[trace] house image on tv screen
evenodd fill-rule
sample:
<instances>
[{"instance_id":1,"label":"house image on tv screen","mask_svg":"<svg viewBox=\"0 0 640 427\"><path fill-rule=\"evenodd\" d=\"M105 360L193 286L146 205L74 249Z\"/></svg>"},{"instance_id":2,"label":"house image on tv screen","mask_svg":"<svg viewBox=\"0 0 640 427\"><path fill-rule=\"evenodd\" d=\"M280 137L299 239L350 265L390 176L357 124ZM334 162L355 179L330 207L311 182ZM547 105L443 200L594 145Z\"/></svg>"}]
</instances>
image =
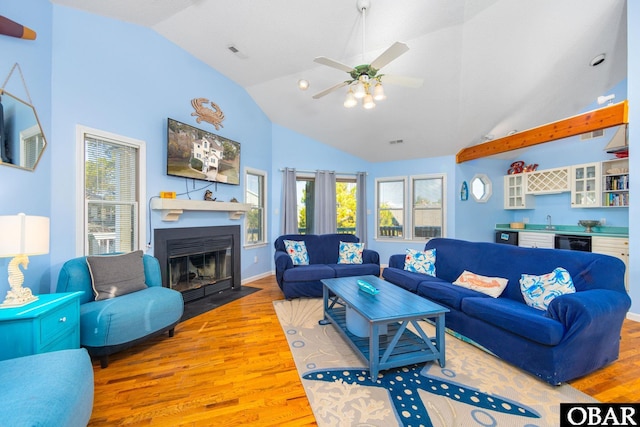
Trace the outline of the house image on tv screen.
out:
<instances>
[{"instance_id":1,"label":"house image on tv screen","mask_svg":"<svg viewBox=\"0 0 640 427\"><path fill-rule=\"evenodd\" d=\"M193 142L192 152L193 158L200 160L202 163L202 173L206 175L207 180L226 182L226 176L222 175L218 176L219 164L221 159L222 159L224 148L221 142L216 139L209 141L205 136L201 139Z\"/></svg>"}]
</instances>

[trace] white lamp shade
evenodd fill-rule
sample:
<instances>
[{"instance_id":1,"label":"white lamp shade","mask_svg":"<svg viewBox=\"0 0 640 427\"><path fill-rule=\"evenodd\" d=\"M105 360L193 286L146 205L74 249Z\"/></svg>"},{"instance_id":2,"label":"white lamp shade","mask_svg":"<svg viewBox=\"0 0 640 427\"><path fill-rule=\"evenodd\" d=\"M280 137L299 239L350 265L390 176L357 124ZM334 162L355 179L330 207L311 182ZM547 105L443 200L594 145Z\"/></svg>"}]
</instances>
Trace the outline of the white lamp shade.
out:
<instances>
[{"instance_id":1,"label":"white lamp shade","mask_svg":"<svg viewBox=\"0 0 640 427\"><path fill-rule=\"evenodd\" d=\"M350 89L348 92L343 105L347 108L351 108L357 105L357 100L354 96L353 91Z\"/></svg>"},{"instance_id":2,"label":"white lamp shade","mask_svg":"<svg viewBox=\"0 0 640 427\"><path fill-rule=\"evenodd\" d=\"M46 217L38 216L28 216L21 213L17 215L0 216L0 257L13 257L19 255L36 255L49 253L50 220Z\"/></svg>"},{"instance_id":3,"label":"white lamp shade","mask_svg":"<svg viewBox=\"0 0 640 427\"><path fill-rule=\"evenodd\" d=\"M369 94L368 94L364 97L363 102L363 107L366 109L371 109L375 107L375 102L374 104L373 97Z\"/></svg>"},{"instance_id":4,"label":"white lamp shade","mask_svg":"<svg viewBox=\"0 0 640 427\"><path fill-rule=\"evenodd\" d=\"M386 96L384 92L384 89L381 83L377 83L374 88L374 92L373 96L374 100L378 101L386 99Z\"/></svg>"},{"instance_id":5,"label":"white lamp shade","mask_svg":"<svg viewBox=\"0 0 640 427\"><path fill-rule=\"evenodd\" d=\"M361 81L359 81L355 84L354 97L357 99L361 99L365 97L366 93L366 89L364 85Z\"/></svg>"}]
</instances>

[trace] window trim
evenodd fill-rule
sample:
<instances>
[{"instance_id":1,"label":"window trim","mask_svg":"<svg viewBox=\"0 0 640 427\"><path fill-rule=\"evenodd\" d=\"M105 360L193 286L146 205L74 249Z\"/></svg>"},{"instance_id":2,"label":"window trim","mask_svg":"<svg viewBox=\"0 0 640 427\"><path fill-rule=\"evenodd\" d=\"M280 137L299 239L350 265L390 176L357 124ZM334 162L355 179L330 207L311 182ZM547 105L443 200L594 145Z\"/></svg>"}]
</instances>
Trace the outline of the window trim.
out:
<instances>
[{"instance_id":1,"label":"window trim","mask_svg":"<svg viewBox=\"0 0 640 427\"><path fill-rule=\"evenodd\" d=\"M483 173L479 173L474 175L472 179L469 182L469 192L472 196L473 200L479 203L485 203L491 198L492 194L492 183L490 179L487 175ZM480 181L484 186L484 193L482 197L478 198L473 191L473 184L476 180Z\"/></svg>"},{"instance_id":2,"label":"window trim","mask_svg":"<svg viewBox=\"0 0 640 427\"><path fill-rule=\"evenodd\" d=\"M76 205L75 209L76 221L76 256L86 256L85 244L87 232L87 213L85 209L85 184L84 180L85 168L85 135L90 135L98 138L115 142L119 144L132 146L138 150L138 212L137 249L146 250L146 225L147 211L146 188L146 145L145 141L132 138L76 124Z\"/></svg>"},{"instance_id":3,"label":"window trim","mask_svg":"<svg viewBox=\"0 0 640 427\"><path fill-rule=\"evenodd\" d=\"M408 190L408 178L405 176L396 176L392 177L376 178L374 183L375 187L374 191L375 193L375 205L374 223L375 231L374 238L377 240L392 242L407 240L407 234L408 214L407 210ZM381 236L379 230L379 183L384 182L397 182L400 181L403 183L403 217L404 223L403 238L398 238Z\"/></svg>"},{"instance_id":4,"label":"window trim","mask_svg":"<svg viewBox=\"0 0 640 427\"><path fill-rule=\"evenodd\" d=\"M414 236L414 218L413 213L414 209L413 200L413 193L414 183L416 180L433 179L442 179L442 205L441 209L442 213L442 224L441 237L447 237L446 217L447 218L446 212L447 210L447 196L446 173L438 173L432 174L413 175L409 177L410 186L409 187L409 196L408 200L410 205L408 211L409 219L406 223L411 224L407 234L406 240L409 240L419 242L424 242L430 239L422 237L418 238Z\"/></svg>"},{"instance_id":5,"label":"window trim","mask_svg":"<svg viewBox=\"0 0 640 427\"><path fill-rule=\"evenodd\" d=\"M263 180L263 207L262 205L263 213L262 223L263 231L263 241L252 243L246 241L246 229L248 226L247 221L248 211L245 215L244 225L245 229L245 233L243 233L243 246L246 248L251 248L262 247L268 245L268 234L267 230L268 218L268 175L266 171L261 170L249 167L245 167L244 172L245 177L244 196L245 203L248 203L246 197L248 182L247 175L249 174L262 176Z\"/></svg>"}]
</instances>

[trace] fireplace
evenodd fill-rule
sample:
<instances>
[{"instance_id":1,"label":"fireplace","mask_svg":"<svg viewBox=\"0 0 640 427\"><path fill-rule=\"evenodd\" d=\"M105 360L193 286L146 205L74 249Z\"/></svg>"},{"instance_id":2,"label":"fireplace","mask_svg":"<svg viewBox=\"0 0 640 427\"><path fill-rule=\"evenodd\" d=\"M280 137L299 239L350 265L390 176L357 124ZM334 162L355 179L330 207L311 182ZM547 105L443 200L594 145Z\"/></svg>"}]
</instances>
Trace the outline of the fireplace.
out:
<instances>
[{"instance_id":1,"label":"fireplace","mask_svg":"<svg viewBox=\"0 0 640 427\"><path fill-rule=\"evenodd\" d=\"M213 226L209 227L154 229L154 255L160 262L163 286L180 291L185 302L191 301L229 289L239 290L241 286L240 267L240 226Z\"/></svg>"}]
</instances>

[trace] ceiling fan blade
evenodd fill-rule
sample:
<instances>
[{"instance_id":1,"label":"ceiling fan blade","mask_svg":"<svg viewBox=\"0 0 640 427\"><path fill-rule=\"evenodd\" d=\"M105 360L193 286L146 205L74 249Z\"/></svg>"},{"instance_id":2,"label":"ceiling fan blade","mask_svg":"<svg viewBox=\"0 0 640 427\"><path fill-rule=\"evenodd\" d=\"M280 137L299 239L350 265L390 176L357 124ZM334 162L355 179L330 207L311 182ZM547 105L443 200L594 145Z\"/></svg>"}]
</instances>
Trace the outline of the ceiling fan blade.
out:
<instances>
[{"instance_id":1,"label":"ceiling fan blade","mask_svg":"<svg viewBox=\"0 0 640 427\"><path fill-rule=\"evenodd\" d=\"M335 85L316 94L311 97L314 99L318 99L342 87L346 86L349 82L342 82L340 83Z\"/></svg>"},{"instance_id":2,"label":"ceiling fan blade","mask_svg":"<svg viewBox=\"0 0 640 427\"><path fill-rule=\"evenodd\" d=\"M413 88L418 88L422 86L424 81L422 78L419 78L403 76L388 75L384 74L382 78L382 82L400 86L408 87Z\"/></svg>"},{"instance_id":3,"label":"ceiling fan blade","mask_svg":"<svg viewBox=\"0 0 640 427\"><path fill-rule=\"evenodd\" d=\"M349 73L351 73L354 69L353 67L349 66L332 59L325 57L321 56L316 58L315 57L314 62L334 68Z\"/></svg>"},{"instance_id":4,"label":"ceiling fan blade","mask_svg":"<svg viewBox=\"0 0 640 427\"><path fill-rule=\"evenodd\" d=\"M371 62L370 66L375 69L378 70L409 50L409 47L405 44L401 42L396 42L392 45L372 62Z\"/></svg>"}]
</instances>

